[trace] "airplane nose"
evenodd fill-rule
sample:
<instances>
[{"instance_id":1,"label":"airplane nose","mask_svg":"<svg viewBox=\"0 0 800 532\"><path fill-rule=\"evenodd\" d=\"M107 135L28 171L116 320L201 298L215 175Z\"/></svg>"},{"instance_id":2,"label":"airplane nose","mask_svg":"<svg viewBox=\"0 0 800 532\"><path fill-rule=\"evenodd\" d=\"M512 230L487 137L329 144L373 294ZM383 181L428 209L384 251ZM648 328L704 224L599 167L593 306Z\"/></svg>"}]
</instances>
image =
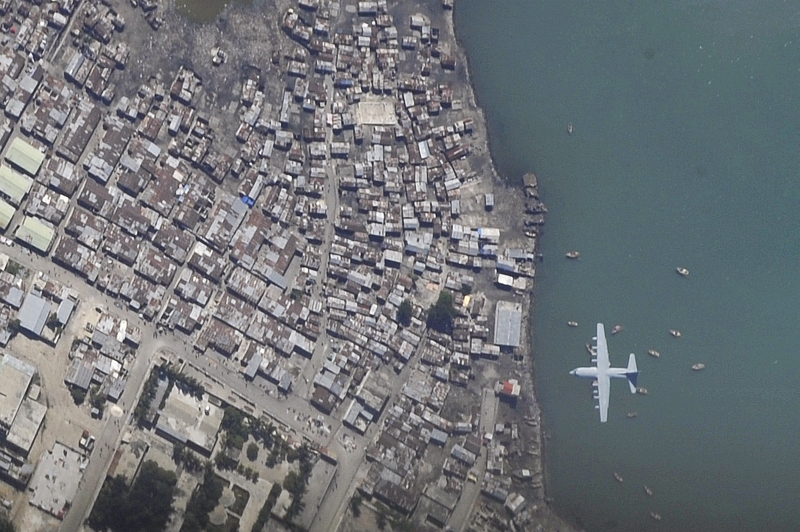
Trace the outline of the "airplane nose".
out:
<instances>
[{"instance_id":1,"label":"airplane nose","mask_svg":"<svg viewBox=\"0 0 800 532\"><path fill-rule=\"evenodd\" d=\"M574 369L570 371L569 374L571 375L575 375L575 374L577 370Z\"/></svg>"}]
</instances>

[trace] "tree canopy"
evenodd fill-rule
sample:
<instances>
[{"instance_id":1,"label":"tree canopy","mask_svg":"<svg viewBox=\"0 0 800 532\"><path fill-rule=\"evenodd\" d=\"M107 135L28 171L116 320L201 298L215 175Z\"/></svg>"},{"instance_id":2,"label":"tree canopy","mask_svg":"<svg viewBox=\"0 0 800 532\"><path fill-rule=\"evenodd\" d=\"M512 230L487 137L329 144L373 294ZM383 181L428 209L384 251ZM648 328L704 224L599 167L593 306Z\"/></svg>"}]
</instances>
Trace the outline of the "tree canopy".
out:
<instances>
[{"instance_id":1,"label":"tree canopy","mask_svg":"<svg viewBox=\"0 0 800 532\"><path fill-rule=\"evenodd\" d=\"M142 466L134 484L129 489L123 476L117 476L106 481L103 486L88 520L89 524L96 530L111 530L115 532L147 532L155 530L164 530L171 512L177 478L173 472L162 469L153 461L146 461Z\"/></svg>"},{"instance_id":2,"label":"tree canopy","mask_svg":"<svg viewBox=\"0 0 800 532\"><path fill-rule=\"evenodd\" d=\"M427 323L428 327L443 333L448 334L452 333L453 327L453 321L457 314L456 310L453 306L453 294L447 291L442 291L436 303L429 310L427 318Z\"/></svg>"},{"instance_id":3,"label":"tree canopy","mask_svg":"<svg viewBox=\"0 0 800 532\"><path fill-rule=\"evenodd\" d=\"M398 308L397 316L398 322L402 325L406 327L410 325L413 313L413 307L411 303L408 299L404 299Z\"/></svg>"}]
</instances>

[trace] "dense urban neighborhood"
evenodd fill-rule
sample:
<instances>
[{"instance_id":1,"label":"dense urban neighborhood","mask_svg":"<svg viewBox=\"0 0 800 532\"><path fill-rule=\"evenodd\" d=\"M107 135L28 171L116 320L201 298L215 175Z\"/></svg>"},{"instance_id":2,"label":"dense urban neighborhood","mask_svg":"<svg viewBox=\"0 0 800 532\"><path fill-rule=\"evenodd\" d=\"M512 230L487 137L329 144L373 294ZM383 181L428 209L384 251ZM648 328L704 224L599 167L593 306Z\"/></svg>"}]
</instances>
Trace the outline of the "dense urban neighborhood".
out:
<instances>
[{"instance_id":1,"label":"dense urban neighborhood","mask_svg":"<svg viewBox=\"0 0 800 532\"><path fill-rule=\"evenodd\" d=\"M526 175L522 190L510 190L492 168L483 118L475 103L452 28L452 0L419 5L406 2L304 0L227 8L227 33L184 22L174 6L155 0L133 2L2 0L0 4L0 103L0 377L0 513L20 531L139 530L197 531L336 530L523 530L568 529L550 512L543 487L541 426L532 383L528 328L539 233L546 213L533 174Z\"/></svg>"}]
</instances>

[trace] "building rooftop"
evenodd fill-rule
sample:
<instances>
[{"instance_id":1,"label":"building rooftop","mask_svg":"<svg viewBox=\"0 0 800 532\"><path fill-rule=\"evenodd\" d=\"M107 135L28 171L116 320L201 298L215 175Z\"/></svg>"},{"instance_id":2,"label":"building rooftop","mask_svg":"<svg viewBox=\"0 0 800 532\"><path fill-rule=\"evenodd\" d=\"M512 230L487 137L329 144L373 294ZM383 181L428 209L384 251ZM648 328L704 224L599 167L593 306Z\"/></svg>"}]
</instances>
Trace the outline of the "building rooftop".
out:
<instances>
[{"instance_id":1,"label":"building rooftop","mask_svg":"<svg viewBox=\"0 0 800 532\"><path fill-rule=\"evenodd\" d=\"M31 381L36 371L34 366L9 354L4 354L0 360L0 407L0 426L8 430L16 417Z\"/></svg>"},{"instance_id":2,"label":"building rooftop","mask_svg":"<svg viewBox=\"0 0 800 532\"><path fill-rule=\"evenodd\" d=\"M29 245L35 249L43 253L47 253L53 240L55 235L55 231L53 227L37 218L29 216L26 216L24 220L15 233L15 237L19 240Z\"/></svg>"},{"instance_id":3,"label":"building rooftop","mask_svg":"<svg viewBox=\"0 0 800 532\"><path fill-rule=\"evenodd\" d=\"M0 193L7 198L14 205L19 205L30 190L33 183L33 179L18 172L7 165L0 165Z\"/></svg>"},{"instance_id":4,"label":"building rooftop","mask_svg":"<svg viewBox=\"0 0 800 532\"><path fill-rule=\"evenodd\" d=\"M210 453L216 441L216 437L223 418L223 409L209 403L207 398L199 399L192 395L184 392L176 385L172 390L166 401L157 423L156 430L178 441L189 443L207 454Z\"/></svg>"},{"instance_id":5,"label":"building rooftop","mask_svg":"<svg viewBox=\"0 0 800 532\"><path fill-rule=\"evenodd\" d=\"M47 411L46 406L29 398L25 398L22 403L17 415L6 438L7 443L21 450L27 455L30 451Z\"/></svg>"},{"instance_id":6,"label":"building rooftop","mask_svg":"<svg viewBox=\"0 0 800 532\"><path fill-rule=\"evenodd\" d=\"M0 231L4 231L8 226L12 219L15 213L15 208L11 205L2 199L0 199Z\"/></svg>"},{"instance_id":7,"label":"building rooftop","mask_svg":"<svg viewBox=\"0 0 800 532\"><path fill-rule=\"evenodd\" d=\"M38 172L45 158L44 154L20 137L16 137L12 142L5 157L8 162L31 176L35 176Z\"/></svg>"},{"instance_id":8,"label":"building rooftop","mask_svg":"<svg viewBox=\"0 0 800 532\"><path fill-rule=\"evenodd\" d=\"M50 311L50 305L48 301L41 297L33 293L29 293L26 297L19 311L20 327L37 336L40 336L46 324Z\"/></svg>"},{"instance_id":9,"label":"building rooftop","mask_svg":"<svg viewBox=\"0 0 800 532\"><path fill-rule=\"evenodd\" d=\"M522 304L506 301L498 301L496 306L494 336L494 343L501 346L510 347L519 347L521 339Z\"/></svg>"},{"instance_id":10,"label":"building rooftop","mask_svg":"<svg viewBox=\"0 0 800 532\"><path fill-rule=\"evenodd\" d=\"M44 454L41 458L29 488L31 492L30 504L60 519L64 518L76 494L81 477L89 458L57 441L51 450Z\"/></svg>"}]
</instances>

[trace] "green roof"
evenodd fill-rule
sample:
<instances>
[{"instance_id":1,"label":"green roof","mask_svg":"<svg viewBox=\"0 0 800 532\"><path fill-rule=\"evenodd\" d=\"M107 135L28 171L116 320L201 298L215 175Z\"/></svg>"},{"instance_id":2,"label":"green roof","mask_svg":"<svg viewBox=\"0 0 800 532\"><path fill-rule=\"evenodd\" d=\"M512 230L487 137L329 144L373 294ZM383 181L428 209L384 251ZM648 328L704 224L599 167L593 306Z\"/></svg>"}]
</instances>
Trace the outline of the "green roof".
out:
<instances>
[{"instance_id":1,"label":"green roof","mask_svg":"<svg viewBox=\"0 0 800 532\"><path fill-rule=\"evenodd\" d=\"M24 220L15 233L15 237L19 240L40 251L43 253L47 253L55 235L55 231L53 227L38 218L30 216L26 216Z\"/></svg>"},{"instance_id":2,"label":"green roof","mask_svg":"<svg viewBox=\"0 0 800 532\"><path fill-rule=\"evenodd\" d=\"M0 199L0 231L4 231L8 226L15 213L15 208L11 205L4 201L5 200Z\"/></svg>"},{"instance_id":3,"label":"green roof","mask_svg":"<svg viewBox=\"0 0 800 532\"><path fill-rule=\"evenodd\" d=\"M7 198L14 206L19 206L25 196L29 191L33 183L31 178L23 175L6 165L0 165L0 194Z\"/></svg>"},{"instance_id":4,"label":"green roof","mask_svg":"<svg viewBox=\"0 0 800 532\"><path fill-rule=\"evenodd\" d=\"M5 156L6 160L31 176L35 176L39 170L45 158L44 154L20 137L16 137L11 144Z\"/></svg>"}]
</instances>

